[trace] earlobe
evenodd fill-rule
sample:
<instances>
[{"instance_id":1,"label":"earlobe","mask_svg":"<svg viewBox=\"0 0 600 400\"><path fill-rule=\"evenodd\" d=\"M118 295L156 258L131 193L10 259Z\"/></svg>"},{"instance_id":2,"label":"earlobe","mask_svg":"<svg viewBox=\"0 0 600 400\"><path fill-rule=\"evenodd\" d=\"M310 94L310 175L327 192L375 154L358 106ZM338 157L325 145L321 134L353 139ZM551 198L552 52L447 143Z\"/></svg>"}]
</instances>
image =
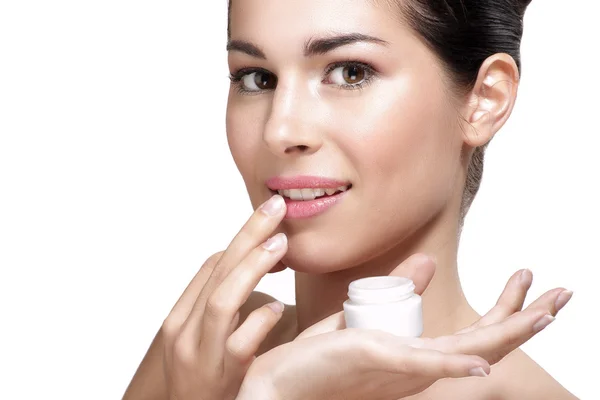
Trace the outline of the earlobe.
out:
<instances>
[{"instance_id":1,"label":"earlobe","mask_svg":"<svg viewBox=\"0 0 600 400\"><path fill-rule=\"evenodd\" d=\"M465 143L471 147L483 146L492 139L495 134L504 124L512 112L516 98L519 79L518 69L514 60L509 54L498 53L485 60L480 69L476 82L470 95L470 106L465 119L469 122L467 129L463 130Z\"/></svg>"}]
</instances>

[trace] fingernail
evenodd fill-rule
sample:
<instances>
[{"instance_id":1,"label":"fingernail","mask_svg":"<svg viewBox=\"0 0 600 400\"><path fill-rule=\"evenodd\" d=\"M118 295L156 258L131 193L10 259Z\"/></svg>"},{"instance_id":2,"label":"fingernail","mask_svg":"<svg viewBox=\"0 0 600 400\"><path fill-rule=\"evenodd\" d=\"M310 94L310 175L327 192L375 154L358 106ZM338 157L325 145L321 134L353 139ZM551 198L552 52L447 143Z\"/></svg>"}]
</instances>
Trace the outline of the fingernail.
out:
<instances>
[{"instance_id":1,"label":"fingernail","mask_svg":"<svg viewBox=\"0 0 600 400\"><path fill-rule=\"evenodd\" d=\"M285 242L286 238L285 234L281 233L279 233L270 238L263 244L263 248L264 248L269 251L273 251L277 250L281 248Z\"/></svg>"},{"instance_id":2,"label":"fingernail","mask_svg":"<svg viewBox=\"0 0 600 400\"><path fill-rule=\"evenodd\" d=\"M560 311L569 301L571 298L573 294L573 292L569 290L563 290L557 298L555 302L555 306L556 312Z\"/></svg>"},{"instance_id":3,"label":"fingernail","mask_svg":"<svg viewBox=\"0 0 600 400\"><path fill-rule=\"evenodd\" d=\"M274 195L266 202L260 207L261 211L262 211L269 216L274 216L278 214L283 209L284 201L283 197L279 195Z\"/></svg>"},{"instance_id":4,"label":"fingernail","mask_svg":"<svg viewBox=\"0 0 600 400\"><path fill-rule=\"evenodd\" d=\"M482 367L477 367L469 370L469 374L470 376L487 377L488 375Z\"/></svg>"},{"instance_id":5,"label":"fingernail","mask_svg":"<svg viewBox=\"0 0 600 400\"><path fill-rule=\"evenodd\" d=\"M521 273L519 279L519 283L525 287L529 287L532 283L532 277L533 279L532 272L528 269L524 269Z\"/></svg>"},{"instance_id":6,"label":"fingernail","mask_svg":"<svg viewBox=\"0 0 600 400\"><path fill-rule=\"evenodd\" d=\"M284 309L284 304L280 301L274 301L276 302L269 303L268 306L272 310L277 314L281 313Z\"/></svg>"},{"instance_id":7,"label":"fingernail","mask_svg":"<svg viewBox=\"0 0 600 400\"><path fill-rule=\"evenodd\" d=\"M555 320L555 319L556 318L549 314L547 314L542 317L534 324L533 329L535 333L539 332L549 325L549 324Z\"/></svg>"}]
</instances>

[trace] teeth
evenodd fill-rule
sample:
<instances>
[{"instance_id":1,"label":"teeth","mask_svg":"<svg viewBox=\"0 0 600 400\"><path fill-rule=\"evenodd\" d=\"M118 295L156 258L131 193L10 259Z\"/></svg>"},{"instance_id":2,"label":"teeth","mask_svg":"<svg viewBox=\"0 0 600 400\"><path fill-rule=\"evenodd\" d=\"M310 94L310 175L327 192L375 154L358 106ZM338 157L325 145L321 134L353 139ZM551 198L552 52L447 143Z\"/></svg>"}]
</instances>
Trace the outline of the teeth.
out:
<instances>
[{"instance_id":1,"label":"teeth","mask_svg":"<svg viewBox=\"0 0 600 400\"><path fill-rule=\"evenodd\" d=\"M343 192L347 190L349 186L341 186L337 188L319 188L311 189L313 188L292 189L278 190L277 192L281 195L289 198L296 201L301 200L307 201L308 200L313 200L316 198L324 196L325 194L332 195L339 191Z\"/></svg>"},{"instance_id":2,"label":"teeth","mask_svg":"<svg viewBox=\"0 0 600 400\"><path fill-rule=\"evenodd\" d=\"M314 189L300 189L301 195L303 200L314 200L316 196L316 193L312 190Z\"/></svg>"},{"instance_id":3,"label":"teeth","mask_svg":"<svg viewBox=\"0 0 600 400\"><path fill-rule=\"evenodd\" d=\"M289 197L293 200L303 200L301 189L290 189L289 192Z\"/></svg>"}]
</instances>

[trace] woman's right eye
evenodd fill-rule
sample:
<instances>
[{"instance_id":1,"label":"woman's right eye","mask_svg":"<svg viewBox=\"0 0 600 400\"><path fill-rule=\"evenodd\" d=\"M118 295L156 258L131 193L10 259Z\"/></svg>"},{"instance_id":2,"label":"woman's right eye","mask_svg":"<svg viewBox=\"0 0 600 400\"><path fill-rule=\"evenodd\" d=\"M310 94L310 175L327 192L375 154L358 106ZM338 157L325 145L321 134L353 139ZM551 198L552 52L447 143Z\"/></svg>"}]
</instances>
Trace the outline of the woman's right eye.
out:
<instances>
[{"instance_id":1,"label":"woman's right eye","mask_svg":"<svg viewBox=\"0 0 600 400\"><path fill-rule=\"evenodd\" d=\"M257 92L275 89L277 82L277 78L271 73L261 70L256 70L252 71L241 71L231 77L231 80L238 85L241 92Z\"/></svg>"}]
</instances>

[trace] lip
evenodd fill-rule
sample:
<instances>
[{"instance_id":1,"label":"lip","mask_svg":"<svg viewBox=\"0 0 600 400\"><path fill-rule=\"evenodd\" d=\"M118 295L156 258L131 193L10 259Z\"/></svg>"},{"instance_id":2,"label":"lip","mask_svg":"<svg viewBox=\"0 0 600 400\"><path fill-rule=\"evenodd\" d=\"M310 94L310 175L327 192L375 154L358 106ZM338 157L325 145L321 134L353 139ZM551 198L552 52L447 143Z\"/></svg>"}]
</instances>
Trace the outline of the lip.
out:
<instances>
[{"instance_id":1,"label":"lip","mask_svg":"<svg viewBox=\"0 0 600 400\"><path fill-rule=\"evenodd\" d=\"M305 176L285 177L274 177L269 179L266 183L268 188L275 193L279 190L311 188L319 188L323 189L330 188L337 188L341 186L350 186L348 190L336 194L331 196L326 196L311 200L293 200L284 196L284 198L287 208L285 219L303 219L313 217L323 213L342 200L351 189L351 183L346 181L331 178L303 175Z\"/></svg>"}]
</instances>

